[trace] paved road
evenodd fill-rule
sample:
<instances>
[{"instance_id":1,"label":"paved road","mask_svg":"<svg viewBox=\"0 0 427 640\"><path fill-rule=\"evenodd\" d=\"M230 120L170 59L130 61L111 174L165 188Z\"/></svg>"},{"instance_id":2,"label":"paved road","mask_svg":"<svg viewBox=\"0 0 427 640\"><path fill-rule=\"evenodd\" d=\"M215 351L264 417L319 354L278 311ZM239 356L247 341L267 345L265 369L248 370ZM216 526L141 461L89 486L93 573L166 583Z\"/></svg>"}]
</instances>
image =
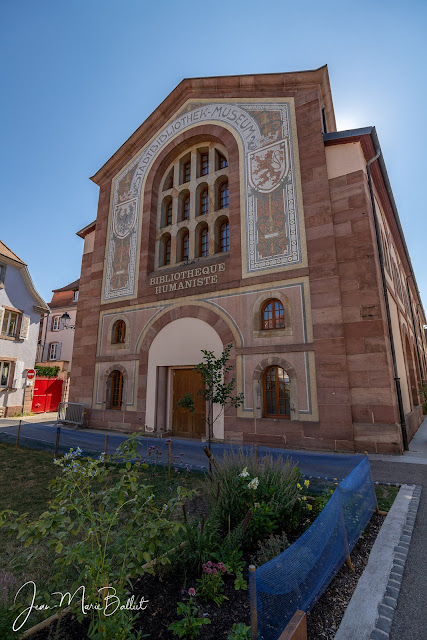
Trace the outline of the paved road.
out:
<instances>
[{"instance_id":1,"label":"paved road","mask_svg":"<svg viewBox=\"0 0 427 640\"><path fill-rule=\"evenodd\" d=\"M258 446L258 456L270 454L274 457L278 456L289 457L295 462L305 476L331 480L335 478L342 479L359 463L364 455L329 454L293 451ZM79 446L87 453L100 454L104 449L106 432L101 432L91 429L85 429L73 430L66 427L60 427L60 445L62 450ZM177 466L183 466L188 465L193 469L205 470L208 466L208 461L202 447L207 443L188 439L172 438L172 454L174 458L173 463ZM37 442L44 443L47 450L54 450L57 430L53 424L33 423L26 422L21 424L20 437L22 443L31 446ZM156 458L155 454L149 455L149 448L155 445L161 453L158 461L167 463L168 446L166 439L151 437L140 437L139 451L142 458L147 460ZM0 440L14 441L18 430L18 425L16 421L0 420ZM253 450L253 446L243 446L220 443L213 443L212 450L214 456L220 460L225 452L236 451L242 449L247 452ZM126 435L108 432L107 453L113 453L122 441L126 439Z\"/></svg>"}]
</instances>

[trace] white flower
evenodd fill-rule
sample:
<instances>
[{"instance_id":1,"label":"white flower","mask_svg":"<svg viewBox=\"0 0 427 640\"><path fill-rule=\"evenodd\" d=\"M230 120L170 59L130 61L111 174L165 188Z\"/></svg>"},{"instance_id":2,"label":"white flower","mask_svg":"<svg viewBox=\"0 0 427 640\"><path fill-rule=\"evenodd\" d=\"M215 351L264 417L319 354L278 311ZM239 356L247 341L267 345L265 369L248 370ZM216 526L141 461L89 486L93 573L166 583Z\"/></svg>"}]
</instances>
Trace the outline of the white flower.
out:
<instances>
[{"instance_id":1,"label":"white flower","mask_svg":"<svg viewBox=\"0 0 427 640\"><path fill-rule=\"evenodd\" d=\"M249 472L247 471L247 467L245 467L241 473L240 472L239 477L243 477L244 478L248 476L249 476Z\"/></svg>"},{"instance_id":2,"label":"white flower","mask_svg":"<svg viewBox=\"0 0 427 640\"><path fill-rule=\"evenodd\" d=\"M259 484L258 476L252 479L247 486L248 489L251 489L256 490Z\"/></svg>"}]
</instances>

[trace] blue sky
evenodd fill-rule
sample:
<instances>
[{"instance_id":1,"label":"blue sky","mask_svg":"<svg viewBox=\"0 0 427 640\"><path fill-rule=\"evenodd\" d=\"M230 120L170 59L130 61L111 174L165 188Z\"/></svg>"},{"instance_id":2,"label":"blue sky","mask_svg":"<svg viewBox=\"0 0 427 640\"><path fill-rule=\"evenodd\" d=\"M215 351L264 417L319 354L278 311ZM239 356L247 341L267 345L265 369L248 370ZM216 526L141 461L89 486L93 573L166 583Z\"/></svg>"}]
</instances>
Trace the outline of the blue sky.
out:
<instances>
[{"instance_id":1,"label":"blue sky","mask_svg":"<svg viewBox=\"0 0 427 640\"><path fill-rule=\"evenodd\" d=\"M375 124L423 301L427 305L427 277L424 263L426 210L425 200L427 129L425 123L427 48L424 40L427 27L427 2L419 0L390 1L280 0L217 3L131 0L38 0L3 0L0 7L1 100L0 105L1 148L0 153L0 188L2 196L0 238L27 263L38 291L49 302L52 289L64 286L79 277L83 242L74 233L96 218L98 189L89 179L184 77L295 71L316 68L328 63L338 130Z\"/></svg>"}]
</instances>

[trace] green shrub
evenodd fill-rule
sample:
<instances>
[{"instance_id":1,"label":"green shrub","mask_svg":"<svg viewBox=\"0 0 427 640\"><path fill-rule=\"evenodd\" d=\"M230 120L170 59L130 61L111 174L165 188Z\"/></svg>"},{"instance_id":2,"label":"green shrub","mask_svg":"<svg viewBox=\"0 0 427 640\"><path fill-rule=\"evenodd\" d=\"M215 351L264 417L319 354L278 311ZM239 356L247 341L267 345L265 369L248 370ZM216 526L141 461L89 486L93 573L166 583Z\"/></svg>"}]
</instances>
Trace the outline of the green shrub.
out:
<instances>
[{"instance_id":1,"label":"green shrub","mask_svg":"<svg viewBox=\"0 0 427 640\"><path fill-rule=\"evenodd\" d=\"M282 535L270 535L266 540L258 542L258 547L255 555L251 557L251 563L259 566L271 560L276 557L286 549L289 545L288 539L285 533L280 534Z\"/></svg>"},{"instance_id":2,"label":"green shrub","mask_svg":"<svg viewBox=\"0 0 427 640\"><path fill-rule=\"evenodd\" d=\"M206 493L211 509L215 511L222 535L228 533L229 524L232 530L246 519L245 523L249 537L254 542L278 529L290 531L296 528L305 507L301 500L302 491L297 486L301 476L299 470L281 457L264 456L256 461L253 455L241 451L237 453L225 453L221 466L212 478L206 480Z\"/></svg>"},{"instance_id":3,"label":"green shrub","mask_svg":"<svg viewBox=\"0 0 427 640\"><path fill-rule=\"evenodd\" d=\"M228 635L228 640L251 640L251 628L243 623L238 623L234 623L231 631Z\"/></svg>"},{"instance_id":4,"label":"green shrub","mask_svg":"<svg viewBox=\"0 0 427 640\"><path fill-rule=\"evenodd\" d=\"M182 526L173 516L178 507L182 507L186 495L178 486L176 495L171 495L167 503L157 502L151 486L143 484L140 473L147 465L132 461L138 458L136 437L132 437L121 444L113 459L121 466L105 464L103 454L97 459L82 458L80 448L55 461L62 471L50 484L53 495L47 509L37 520L32 521L26 516L8 510L0 513L0 526L15 534L28 548L28 561L35 559L37 553L31 548L42 550L45 546L51 552L53 569L52 592L64 587L64 576L69 581L65 590L73 593L84 585L87 601L99 609L90 609L90 619L89 636L93 640L113 638L117 640L129 640L134 637L133 628L135 616L131 611L118 609L113 616L107 609L114 594L123 603L128 597L127 580L146 571L154 573L155 566L142 567L156 558L162 564L169 563L169 557L163 553L173 545ZM78 596L71 604L79 619L83 619ZM49 604L52 594L42 593L43 601Z\"/></svg>"}]
</instances>

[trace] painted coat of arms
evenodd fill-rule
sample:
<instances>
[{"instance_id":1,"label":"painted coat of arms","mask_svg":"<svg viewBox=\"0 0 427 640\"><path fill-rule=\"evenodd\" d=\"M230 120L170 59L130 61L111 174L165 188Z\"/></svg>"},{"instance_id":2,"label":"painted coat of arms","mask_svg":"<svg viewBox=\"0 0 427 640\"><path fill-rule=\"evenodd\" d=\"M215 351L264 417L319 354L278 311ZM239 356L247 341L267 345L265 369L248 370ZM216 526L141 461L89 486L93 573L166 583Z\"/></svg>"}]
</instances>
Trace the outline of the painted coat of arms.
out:
<instances>
[{"instance_id":1,"label":"painted coat of arms","mask_svg":"<svg viewBox=\"0 0 427 640\"><path fill-rule=\"evenodd\" d=\"M136 199L117 205L116 204L113 221L113 227L115 235L120 238L125 238L132 230L136 222L137 206Z\"/></svg>"},{"instance_id":2,"label":"painted coat of arms","mask_svg":"<svg viewBox=\"0 0 427 640\"><path fill-rule=\"evenodd\" d=\"M248 176L249 182L253 189L261 193L269 193L273 192L287 175L290 167L289 154L289 144L287 138L247 153L248 155Z\"/></svg>"}]
</instances>

